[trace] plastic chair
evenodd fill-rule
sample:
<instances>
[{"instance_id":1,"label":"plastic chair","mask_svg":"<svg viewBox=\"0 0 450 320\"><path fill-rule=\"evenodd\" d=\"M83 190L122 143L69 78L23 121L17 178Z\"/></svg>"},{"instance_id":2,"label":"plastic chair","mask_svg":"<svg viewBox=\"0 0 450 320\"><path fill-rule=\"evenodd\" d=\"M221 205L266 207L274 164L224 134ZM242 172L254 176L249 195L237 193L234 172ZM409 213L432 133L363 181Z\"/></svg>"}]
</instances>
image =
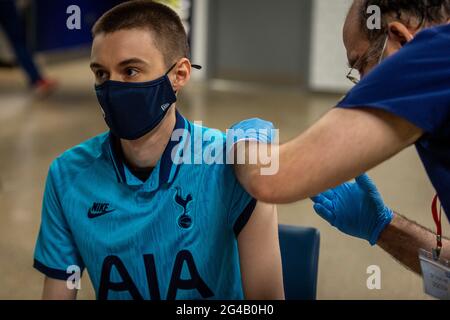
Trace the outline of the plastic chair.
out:
<instances>
[{"instance_id":1,"label":"plastic chair","mask_svg":"<svg viewBox=\"0 0 450 320\"><path fill-rule=\"evenodd\" d=\"M279 237L282 261L284 286L286 300L316 300L318 268L320 241L320 235L319 230L312 228L284 225L279 225Z\"/></svg>"}]
</instances>

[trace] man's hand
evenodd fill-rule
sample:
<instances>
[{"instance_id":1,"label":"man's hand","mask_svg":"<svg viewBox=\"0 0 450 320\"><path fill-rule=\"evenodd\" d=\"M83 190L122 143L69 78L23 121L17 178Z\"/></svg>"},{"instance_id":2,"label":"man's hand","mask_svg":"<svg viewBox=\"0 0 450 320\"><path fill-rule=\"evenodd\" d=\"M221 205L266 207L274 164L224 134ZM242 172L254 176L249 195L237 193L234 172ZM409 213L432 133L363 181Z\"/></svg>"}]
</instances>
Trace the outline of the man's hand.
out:
<instances>
[{"instance_id":1,"label":"man's hand","mask_svg":"<svg viewBox=\"0 0 450 320\"><path fill-rule=\"evenodd\" d=\"M375 185L367 175L362 175L355 179L356 182L346 183L312 198L314 202L314 209L318 214L332 225L341 231L349 235L367 240L372 245L376 244L382 231L389 225L393 218L393 211L385 205L380 194Z\"/></svg>"},{"instance_id":2,"label":"man's hand","mask_svg":"<svg viewBox=\"0 0 450 320\"><path fill-rule=\"evenodd\" d=\"M273 123L257 118L253 118L251 119L245 120L235 124L229 129L234 131L228 133L234 134L234 143L245 140L246 141L255 140L262 143L271 144L275 138L274 127ZM243 130L240 133L239 130Z\"/></svg>"}]
</instances>

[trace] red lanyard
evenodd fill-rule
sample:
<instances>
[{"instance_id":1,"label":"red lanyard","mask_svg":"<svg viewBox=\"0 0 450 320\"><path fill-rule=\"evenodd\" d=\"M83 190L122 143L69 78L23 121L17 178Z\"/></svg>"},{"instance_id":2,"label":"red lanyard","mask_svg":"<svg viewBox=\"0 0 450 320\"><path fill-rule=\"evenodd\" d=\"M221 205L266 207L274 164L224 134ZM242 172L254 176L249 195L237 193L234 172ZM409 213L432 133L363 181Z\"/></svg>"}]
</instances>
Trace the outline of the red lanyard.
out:
<instances>
[{"instance_id":1,"label":"red lanyard","mask_svg":"<svg viewBox=\"0 0 450 320\"><path fill-rule=\"evenodd\" d=\"M432 205L432 212L433 218L437 228L436 234L437 236L437 247L433 251L435 255L435 260L439 259L440 254L442 247L442 226L441 222L442 212L442 205L440 205L440 209L438 211L438 195L437 195L433 198Z\"/></svg>"}]
</instances>

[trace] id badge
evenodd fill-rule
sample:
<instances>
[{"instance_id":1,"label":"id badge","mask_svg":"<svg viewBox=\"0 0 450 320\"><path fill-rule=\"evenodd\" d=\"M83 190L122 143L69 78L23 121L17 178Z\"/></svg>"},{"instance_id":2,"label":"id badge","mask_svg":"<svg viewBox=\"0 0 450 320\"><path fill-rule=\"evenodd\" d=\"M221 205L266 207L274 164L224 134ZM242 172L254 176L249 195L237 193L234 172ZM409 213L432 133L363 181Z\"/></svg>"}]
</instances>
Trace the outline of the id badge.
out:
<instances>
[{"instance_id":1,"label":"id badge","mask_svg":"<svg viewBox=\"0 0 450 320\"><path fill-rule=\"evenodd\" d=\"M419 257L423 276L424 286L425 293L438 299L443 300L450 300L450 262L443 259L435 260L432 253L430 253L420 248L419 253Z\"/></svg>"}]
</instances>

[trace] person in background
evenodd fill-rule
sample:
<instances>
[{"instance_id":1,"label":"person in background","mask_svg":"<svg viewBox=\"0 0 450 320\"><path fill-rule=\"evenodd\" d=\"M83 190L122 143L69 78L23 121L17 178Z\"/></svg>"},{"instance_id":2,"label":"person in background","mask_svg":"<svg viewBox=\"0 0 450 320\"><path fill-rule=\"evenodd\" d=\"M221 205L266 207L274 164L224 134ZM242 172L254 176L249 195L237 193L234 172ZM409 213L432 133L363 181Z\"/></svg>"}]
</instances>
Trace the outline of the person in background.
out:
<instances>
[{"instance_id":1,"label":"person in background","mask_svg":"<svg viewBox=\"0 0 450 320\"><path fill-rule=\"evenodd\" d=\"M44 77L36 65L31 54L26 45L25 35L19 14L14 0L2 0L0 3L0 26L4 31L14 51L17 61L22 67L27 75L29 84L35 94L39 97L44 97L51 93L57 87L57 83L55 80Z\"/></svg>"}]
</instances>

